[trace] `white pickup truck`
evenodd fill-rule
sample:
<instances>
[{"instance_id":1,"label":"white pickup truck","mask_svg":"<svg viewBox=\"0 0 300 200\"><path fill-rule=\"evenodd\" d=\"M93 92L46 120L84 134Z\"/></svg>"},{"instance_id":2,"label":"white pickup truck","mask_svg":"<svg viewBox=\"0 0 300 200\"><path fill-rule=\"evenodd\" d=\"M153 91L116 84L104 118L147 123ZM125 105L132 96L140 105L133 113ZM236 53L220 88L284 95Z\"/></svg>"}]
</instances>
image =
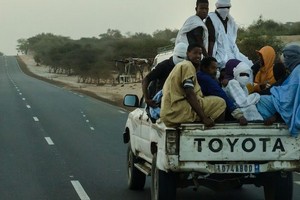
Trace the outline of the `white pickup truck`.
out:
<instances>
[{"instance_id":1,"label":"white pickup truck","mask_svg":"<svg viewBox=\"0 0 300 200\"><path fill-rule=\"evenodd\" d=\"M146 176L151 175L152 179L151 188L151 200L176 200L176 188L193 186L197 189L200 185L216 190L238 188L245 184L253 184L259 187L264 186L265 200L292 200L293 192L293 177L292 172L300 169L300 138L291 137L285 124L279 122L271 126L266 126L261 123L250 123L246 126L241 126L237 123L229 123L217 124L211 128L207 128L202 124L197 123L189 124L183 124L177 128L169 128L159 121L153 123L147 113L143 99L139 100L136 95L126 95L123 102L125 106L136 107L136 109L129 113L123 136L124 143L128 144L128 151L127 156L128 166L128 187L132 190L140 190L144 188Z\"/></svg>"}]
</instances>

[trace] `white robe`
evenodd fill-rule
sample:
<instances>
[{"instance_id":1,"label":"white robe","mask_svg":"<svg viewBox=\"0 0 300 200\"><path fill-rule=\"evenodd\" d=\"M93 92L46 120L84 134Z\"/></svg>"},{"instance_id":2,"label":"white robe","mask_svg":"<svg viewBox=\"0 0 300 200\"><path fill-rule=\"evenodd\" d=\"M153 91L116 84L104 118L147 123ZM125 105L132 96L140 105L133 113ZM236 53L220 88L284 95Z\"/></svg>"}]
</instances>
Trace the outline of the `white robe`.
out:
<instances>
[{"instance_id":1,"label":"white robe","mask_svg":"<svg viewBox=\"0 0 300 200\"><path fill-rule=\"evenodd\" d=\"M238 81L234 79L233 79L228 82L228 84L225 89L224 89L228 97L229 97L234 100L235 103L238 108L240 108L243 113L245 118L249 121L252 121L259 120L263 121L263 119L256 107L256 105L260 99L260 95L257 93L253 93L249 95L248 91L246 87L242 87Z\"/></svg>"},{"instance_id":2,"label":"white robe","mask_svg":"<svg viewBox=\"0 0 300 200\"><path fill-rule=\"evenodd\" d=\"M206 26L200 17L196 15L193 15L186 20L182 27L179 31L176 38L175 45L181 42L182 42L188 45L187 33L194 29L198 27L202 27L204 31L203 38L203 44L207 51L208 49L208 31Z\"/></svg>"},{"instance_id":3,"label":"white robe","mask_svg":"<svg viewBox=\"0 0 300 200\"><path fill-rule=\"evenodd\" d=\"M253 62L251 61L244 55L240 52L236 44L237 34L238 27L233 18L229 15L228 18L229 18L227 24L227 32L226 34L224 26L222 23L220 19L215 12L210 12L209 15L215 30L215 41L212 56L216 58L218 62L218 67L222 69L223 68L225 67L226 62L230 59L237 59L244 62L250 66L252 66Z\"/></svg>"}]
</instances>

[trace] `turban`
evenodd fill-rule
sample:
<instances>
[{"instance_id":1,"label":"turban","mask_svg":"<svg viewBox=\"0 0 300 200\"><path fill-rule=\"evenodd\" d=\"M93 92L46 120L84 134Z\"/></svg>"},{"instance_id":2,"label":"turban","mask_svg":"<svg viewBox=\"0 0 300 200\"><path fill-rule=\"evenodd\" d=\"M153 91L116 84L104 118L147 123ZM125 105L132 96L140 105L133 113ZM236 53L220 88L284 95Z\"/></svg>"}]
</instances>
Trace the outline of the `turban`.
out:
<instances>
[{"instance_id":1,"label":"turban","mask_svg":"<svg viewBox=\"0 0 300 200\"><path fill-rule=\"evenodd\" d=\"M222 7L231 7L231 0L218 0L215 5L216 5L217 8Z\"/></svg>"}]
</instances>

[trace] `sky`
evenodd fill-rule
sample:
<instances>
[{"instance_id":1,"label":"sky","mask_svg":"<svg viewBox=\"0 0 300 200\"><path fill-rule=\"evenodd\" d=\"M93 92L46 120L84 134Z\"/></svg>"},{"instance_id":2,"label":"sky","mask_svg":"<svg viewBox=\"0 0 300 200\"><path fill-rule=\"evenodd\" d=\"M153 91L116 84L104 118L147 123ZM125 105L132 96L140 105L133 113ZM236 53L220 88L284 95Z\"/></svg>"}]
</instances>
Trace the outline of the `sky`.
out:
<instances>
[{"instance_id":1,"label":"sky","mask_svg":"<svg viewBox=\"0 0 300 200\"><path fill-rule=\"evenodd\" d=\"M56 35L66 36L75 39L79 39L83 37L98 37L99 34L106 33L107 29L116 29L120 30L122 34L139 32L151 34L156 30L173 29L180 29L185 20L190 16L195 14L195 4L196 0L0 0L0 51L6 55L17 55L16 48L17 40L21 38L27 39L41 33L52 33ZM271 19L277 22L283 23L300 21L299 8L300 0L231 0L232 7L230 12L239 26L248 26L258 19L261 14L264 19ZM216 0L209 0L210 4L210 11L214 11Z\"/></svg>"}]
</instances>

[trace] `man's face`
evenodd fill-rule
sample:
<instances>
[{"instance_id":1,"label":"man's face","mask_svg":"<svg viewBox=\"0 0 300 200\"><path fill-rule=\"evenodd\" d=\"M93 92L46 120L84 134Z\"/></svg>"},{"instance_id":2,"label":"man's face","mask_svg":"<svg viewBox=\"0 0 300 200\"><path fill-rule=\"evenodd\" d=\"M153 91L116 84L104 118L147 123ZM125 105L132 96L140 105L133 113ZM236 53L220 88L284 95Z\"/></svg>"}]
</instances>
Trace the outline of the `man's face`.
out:
<instances>
[{"instance_id":1,"label":"man's face","mask_svg":"<svg viewBox=\"0 0 300 200\"><path fill-rule=\"evenodd\" d=\"M187 56L190 61L195 65L198 66L200 63L202 53L202 49L199 47L194 47L192 50L187 52Z\"/></svg>"},{"instance_id":2,"label":"man's face","mask_svg":"<svg viewBox=\"0 0 300 200\"><path fill-rule=\"evenodd\" d=\"M195 9L196 11L196 15L198 16L203 20L207 17L209 9L209 4L207 3L199 3Z\"/></svg>"},{"instance_id":3,"label":"man's face","mask_svg":"<svg viewBox=\"0 0 300 200\"><path fill-rule=\"evenodd\" d=\"M258 60L261 67L265 66L264 65L264 62L262 54L258 53Z\"/></svg>"},{"instance_id":4,"label":"man's face","mask_svg":"<svg viewBox=\"0 0 300 200\"><path fill-rule=\"evenodd\" d=\"M210 65L207 69L207 73L213 77L216 77L217 71L217 62L213 61L212 61Z\"/></svg>"}]
</instances>

